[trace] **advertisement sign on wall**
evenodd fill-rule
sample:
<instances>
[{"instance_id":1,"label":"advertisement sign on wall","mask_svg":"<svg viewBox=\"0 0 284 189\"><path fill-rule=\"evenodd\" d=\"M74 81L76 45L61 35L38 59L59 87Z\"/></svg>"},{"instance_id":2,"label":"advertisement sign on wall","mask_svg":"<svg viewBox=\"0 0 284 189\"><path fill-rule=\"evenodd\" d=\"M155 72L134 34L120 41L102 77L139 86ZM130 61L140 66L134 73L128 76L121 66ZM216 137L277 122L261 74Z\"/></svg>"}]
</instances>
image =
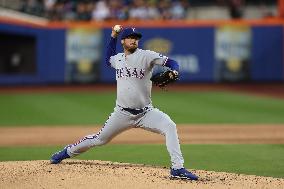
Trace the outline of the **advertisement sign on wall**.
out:
<instances>
[{"instance_id":1,"label":"advertisement sign on wall","mask_svg":"<svg viewBox=\"0 0 284 189\"><path fill-rule=\"evenodd\" d=\"M67 61L66 70L66 82L85 83L89 83L97 81L99 78L99 65L101 61L102 52L101 49L102 49L101 45L102 41L101 30L97 29L77 27L79 28L72 28L67 31L66 42L66 57Z\"/></svg>"},{"instance_id":2,"label":"advertisement sign on wall","mask_svg":"<svg viewBox=\"0 0 284 189\"><path fill-rule=\"evenodd\" d=\"M172 28L161 28L145 29L141 30L143 37L141 43L142 48L152 50L166 55L175 60L179 63L180 69L180 82L199 81L213 81L214 77L213 71L214 63L214 56L213 52L214 42L213 38L214 34L214 28L202 27L204 28L178 28L180 29Z\"/></svg>"},{"instance_id":3,"label":"advertisement sign on wall","mask_svg":"<svg viewBox=\"0 0 284 189\"><path fill-rule=\"evenodd\" d=\"M215 55L216 59L215 70L215 77L217 81L226 81L233 82L242 81L246 81L250 79L251 50L251 30L249 26L230 26L224 25L226 26L221 26L215 29Z\"/></svg>"},{"instance_id":4,"label":"advertisement sign on wall","mask_svg":"<svg viewBox=\"0 0 284 189\"><path fill-rule=\"evenodd\" d=\"M180 73L187 74L197 74L200 72L199 61L198 63L198 58L196 55L192 54L171 54L172 51L175 45L173 41L168 40L170 39L158 37L156 38L152 38L145 41L142 48L146 49L161 53L168 56L173 59L177 61L179 64L180 69ZM156 73L157 72L163 70L163 68L157 67Z\"/></svg>"}]
</instances>

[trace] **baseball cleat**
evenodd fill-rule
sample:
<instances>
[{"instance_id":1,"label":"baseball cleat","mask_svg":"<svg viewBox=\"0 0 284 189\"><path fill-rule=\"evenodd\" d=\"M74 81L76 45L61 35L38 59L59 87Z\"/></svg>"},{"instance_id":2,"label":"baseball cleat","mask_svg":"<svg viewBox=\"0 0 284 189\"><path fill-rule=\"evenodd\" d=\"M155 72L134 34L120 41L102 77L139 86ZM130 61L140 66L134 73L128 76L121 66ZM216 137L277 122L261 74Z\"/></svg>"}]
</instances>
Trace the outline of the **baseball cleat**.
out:
<instances>
[{"instance_id":1,"label":"baseball cleat","mask_svg":"<svg viewBox=\"0 0 284 189\"><path fill-rule=\"evenodd\" d=\"M65 148L62 150L57 152L51 156L50 163L52 164L56 164L60 163L63 159L70 158L70 157L67 153L67 148Z\"/></svg>"},{"instance_id":2,"label":"baseball cleat","mask_svg":"<svg viewBox=\"0 0 284 189\"><path fill-rule=\"evenodd\" d=\"M198 176L197 176L192 173L188 171L184 168L180 168L182 169L171 169L170 174L170 178L173 179L179 179L194 180L198 180Z\"/></svg>"}]
</instances>

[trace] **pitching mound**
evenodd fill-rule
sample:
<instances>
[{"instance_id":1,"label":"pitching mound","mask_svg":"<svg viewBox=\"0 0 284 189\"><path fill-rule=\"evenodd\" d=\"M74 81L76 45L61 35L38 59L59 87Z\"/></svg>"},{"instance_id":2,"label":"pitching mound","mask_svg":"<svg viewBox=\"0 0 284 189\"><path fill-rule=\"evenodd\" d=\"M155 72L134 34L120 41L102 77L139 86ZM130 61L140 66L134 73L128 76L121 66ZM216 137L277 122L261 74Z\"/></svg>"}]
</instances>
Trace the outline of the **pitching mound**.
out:
<instances>
[{"instance_id":1,"label":"pitching mound","mask_svg":"<svg viewBox=\"0 0 284 189\"><path fill-rule=\"evenodd\" d=\"M270 189L283 188L284 184L284 179L246 175L242 175L209 171L193 170L192 171L200 176L200 181L171 180L168 178L169 170L166 168L141 165L96 161L68 160L58 165L52 165L47 161L0 162L0 189L25 188L37 188L52 188L74 188L78 189L93 188L100 188L108 189L119 188L124 189L131 188L159 188L163 189L170 188L189 188L193 189L216 188L229 188L233 189L238 188L268 188Z\"/></svg>"}]
</instances>

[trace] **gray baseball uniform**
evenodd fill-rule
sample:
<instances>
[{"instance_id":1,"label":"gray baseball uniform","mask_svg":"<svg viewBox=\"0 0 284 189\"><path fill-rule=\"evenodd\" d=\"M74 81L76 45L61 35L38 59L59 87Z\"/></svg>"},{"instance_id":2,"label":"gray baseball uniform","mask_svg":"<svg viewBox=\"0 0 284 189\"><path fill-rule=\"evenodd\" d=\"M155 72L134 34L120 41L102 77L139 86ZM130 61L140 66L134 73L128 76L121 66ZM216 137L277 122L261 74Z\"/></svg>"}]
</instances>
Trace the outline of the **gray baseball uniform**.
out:
<instances>
[{"instance_id":1,"label":"gray baseball uniform","mask_svg":"<svg viewBox=\"0 0 284 189\"><path fill-rule=\"evenodd\" d=\"M85 151L92 147L103 145L109 142L113 137L126 130L132 128L140 128L164 135L166 138L166 146L171 158L172 168L179 169L183 167L184 160L181 151L175 123L171 120L169 116L156 108L152 107L151 94L152 83L150 79L152 75L152 71L155 64L162 65L166 62L168 58L153 51L138 49L135 52L126 56L123 52L110 57L110 66L116 69L117 91L117 96L116 105L113 112L105 123L101 130L97 133L85 137L76 143L71 145L67 149L68 155L72 157Z\"/></svg>"}]
</instances>

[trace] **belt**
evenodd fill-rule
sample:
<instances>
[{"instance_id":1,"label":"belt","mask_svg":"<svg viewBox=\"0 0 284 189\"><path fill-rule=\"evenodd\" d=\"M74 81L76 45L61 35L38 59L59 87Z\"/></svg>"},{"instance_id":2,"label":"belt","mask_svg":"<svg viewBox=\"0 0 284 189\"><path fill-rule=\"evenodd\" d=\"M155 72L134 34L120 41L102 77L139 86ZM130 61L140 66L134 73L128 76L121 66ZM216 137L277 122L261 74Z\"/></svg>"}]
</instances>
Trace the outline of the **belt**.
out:
<instances>
[{"instance_id":1,"label":"belt","mask_svg":"<svg viewBox=\"0 0 284 189\"><path fill-rule=\"evenodd\" d=\"M134 115L137 115L144 112L145 111L149 109L149 107L145 106L147 107L145 107L141 109L124 108L122 107L120 108L124 111L126 111Z\"/></svg>"}]
</instances>

